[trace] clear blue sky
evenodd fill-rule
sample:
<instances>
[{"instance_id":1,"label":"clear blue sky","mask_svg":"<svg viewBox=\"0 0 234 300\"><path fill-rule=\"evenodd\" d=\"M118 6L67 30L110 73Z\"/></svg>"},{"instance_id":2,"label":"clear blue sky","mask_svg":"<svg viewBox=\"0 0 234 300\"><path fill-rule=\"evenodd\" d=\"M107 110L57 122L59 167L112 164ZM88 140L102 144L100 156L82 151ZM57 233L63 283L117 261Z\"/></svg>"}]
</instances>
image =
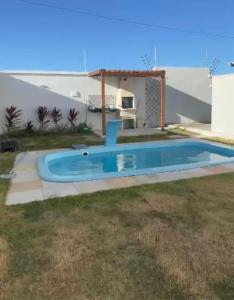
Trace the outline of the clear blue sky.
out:
<instances>
[{"instance_id":1,"label":"clear blue sky","mask_svg":"<svg viewBox=\"0 0 234 300\"><path fill-rule=\"evenodd\" d=\"M209 50L209 65L216 56L221 61L218 69L219 73L234 71L226 63L234 59L234 39L225 39L198 35L160 29L156 27L141 26L120 22L107 20L80 14L22 3L17 0L1 0L0 5L0 34L1 38L0 53L0 69L65 70L83 70L83 51L85 47L87 54L87 66L88 70L103 68L145 69L140 57L146 54L153 60L153 51L155 44L157 48L157 61L159 66L204 66L205 49ZM91 13L117 18L122 18L156 25L159 24L188 30L201 31L234 36L234 0L143 0L46 0L35 0L35 1L52 5L87 11Z\"/></svg>"}]
</instances>

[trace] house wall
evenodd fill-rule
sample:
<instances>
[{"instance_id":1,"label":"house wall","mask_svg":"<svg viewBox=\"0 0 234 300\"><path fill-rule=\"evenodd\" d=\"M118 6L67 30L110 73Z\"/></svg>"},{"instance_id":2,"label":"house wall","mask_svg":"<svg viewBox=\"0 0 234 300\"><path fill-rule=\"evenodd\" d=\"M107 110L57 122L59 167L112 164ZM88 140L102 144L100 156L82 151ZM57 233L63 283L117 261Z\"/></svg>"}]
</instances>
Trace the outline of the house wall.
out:
<instances>
[{"instance_id":1,"label":"house wall","mask_svg":"<svg viewBox=\"0 0 234 300\"><path fill-rule=\"evenodd\" d=\"M213 76L212 89L212 131L220 133L227 135L234 135L234 74L229 74L225 75Z\"/></svg>"},{"instance_id":2,"label":"house wall","mask_svg":"<svg viewBox=\"0 0 234 300\"><path fill-rule=\"evenodd\" d=\"M166 114L165 119L167 124L180 123L185 123L200 122L211 123L211 96L212 92L211 83L211 79L209 76L209 70L206 68L161 68L166 70L166 101L165 108Z\"/></svg>"}]
</instances>

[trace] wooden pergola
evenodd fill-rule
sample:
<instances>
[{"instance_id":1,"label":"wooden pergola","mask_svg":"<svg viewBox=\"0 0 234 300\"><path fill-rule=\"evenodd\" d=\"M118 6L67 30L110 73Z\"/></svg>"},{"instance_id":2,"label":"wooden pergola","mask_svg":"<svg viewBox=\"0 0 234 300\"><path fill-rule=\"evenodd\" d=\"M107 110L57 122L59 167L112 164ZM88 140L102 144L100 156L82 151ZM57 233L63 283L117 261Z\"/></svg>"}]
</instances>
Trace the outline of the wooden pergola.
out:
<instances>
[{"instance_id":1,"label":"wooden pergola","mask_svg":"<svg viewBox=\"0 0 234 300\"><path fill-rule=\"evenodd\" d=\"M102 132L103 136L105 134L106 122L106 106L105 85L105 78L108 77L160 77L160 124L161 130L164 130L165 122L165 89L166 81L165 77L166 71L164 70L151 70L147 71L129 70L111 70L101 69L89 73L90 78L91 77L100 77L101 83L101 88L102 110Z\"/></svg>"}]
</instances>

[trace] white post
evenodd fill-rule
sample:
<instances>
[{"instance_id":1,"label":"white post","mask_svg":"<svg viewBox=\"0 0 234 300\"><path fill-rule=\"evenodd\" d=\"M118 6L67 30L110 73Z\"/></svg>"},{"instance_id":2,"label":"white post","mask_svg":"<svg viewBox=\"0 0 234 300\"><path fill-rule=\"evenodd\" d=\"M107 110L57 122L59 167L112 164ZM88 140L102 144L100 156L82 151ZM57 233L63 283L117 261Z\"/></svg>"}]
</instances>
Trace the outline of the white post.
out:
<instances>
[{"instance_id":1,"label":"white post","mask_svg":"<svg viewBox=\"0 0 234 300\"><path fill-rule=\"evenodd\" d=\"M86 55L86 51L84 48L83 54L83 58L84 62L83 60L84 64L84 70L86 73L87 69L87 64Z\"/></svg>"}]
</instances>

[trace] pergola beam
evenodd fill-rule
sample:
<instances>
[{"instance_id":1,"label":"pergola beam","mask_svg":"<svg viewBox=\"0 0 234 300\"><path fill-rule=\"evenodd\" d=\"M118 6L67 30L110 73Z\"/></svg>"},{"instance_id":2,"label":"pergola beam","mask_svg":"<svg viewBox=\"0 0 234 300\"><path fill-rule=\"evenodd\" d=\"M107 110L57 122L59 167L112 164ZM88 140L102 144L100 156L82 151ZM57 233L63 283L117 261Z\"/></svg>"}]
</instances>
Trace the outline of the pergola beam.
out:
<instances>
[{"instance_id":1,"label":"pergola beam","mask_svg":"<svg viewBox=\"0 0 234 300\"><path fill-rule=\"evenodd\" d=\"M101 76L101 74L104 76L112 76L131 77L158 77L165 76L165 70L151 70L147 71L129 70L109 70L101 69L89 73L89 76L92 77Z\"/></svg>"}]
</instances>

